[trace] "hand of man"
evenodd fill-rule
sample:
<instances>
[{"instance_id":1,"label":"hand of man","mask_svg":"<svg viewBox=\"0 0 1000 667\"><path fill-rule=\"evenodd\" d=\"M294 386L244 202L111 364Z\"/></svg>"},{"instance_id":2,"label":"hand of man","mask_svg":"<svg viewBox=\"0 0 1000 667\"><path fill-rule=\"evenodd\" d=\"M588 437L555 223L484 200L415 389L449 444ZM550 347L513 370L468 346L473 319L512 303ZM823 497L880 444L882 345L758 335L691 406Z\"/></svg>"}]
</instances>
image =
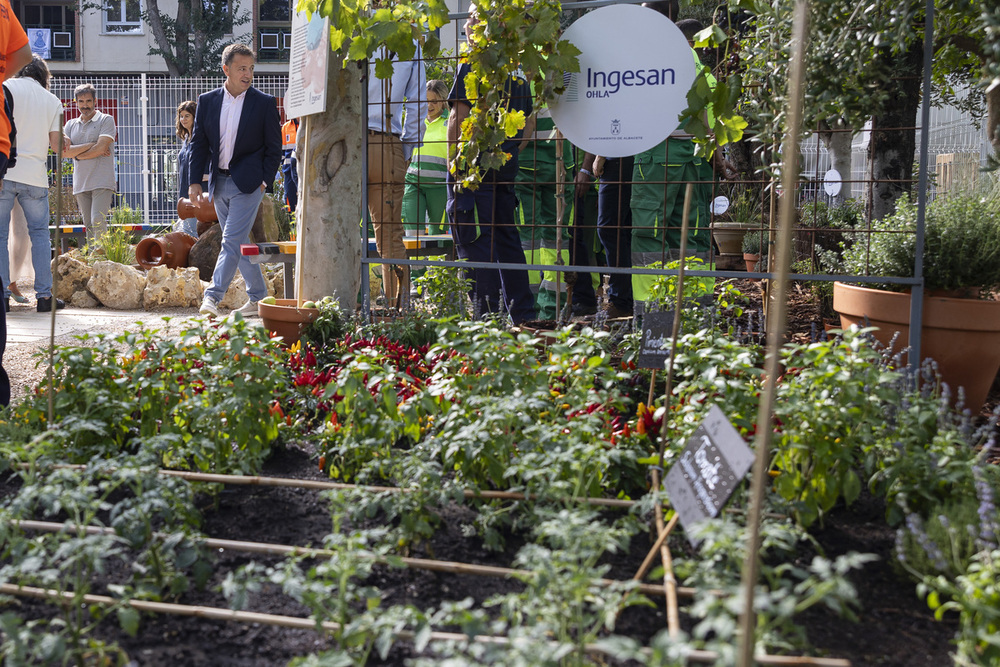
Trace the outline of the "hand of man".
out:
<instances>
[{"instance_id":1,"label":"hand of man","mask_svg":"<svg viewBox=\"0 0 1000 667\"><path fill-rule=\"evenodd\" d=\"M203 196L201 185L197 184L190 184L189 187L188 196L191 201L196 204L200 202Z\"/></svg>"},{"instance_id":2,"label":"hand of man","mask_svg":"<svg viewBox=\"0 0 1000 667\"><path fill-rule=\"evenodd\" d=\"M575 189L575 195L577 199L584 197L592 184L593 176L581 169L577 171L574 177Z\"/></svg>"}]
</instances>

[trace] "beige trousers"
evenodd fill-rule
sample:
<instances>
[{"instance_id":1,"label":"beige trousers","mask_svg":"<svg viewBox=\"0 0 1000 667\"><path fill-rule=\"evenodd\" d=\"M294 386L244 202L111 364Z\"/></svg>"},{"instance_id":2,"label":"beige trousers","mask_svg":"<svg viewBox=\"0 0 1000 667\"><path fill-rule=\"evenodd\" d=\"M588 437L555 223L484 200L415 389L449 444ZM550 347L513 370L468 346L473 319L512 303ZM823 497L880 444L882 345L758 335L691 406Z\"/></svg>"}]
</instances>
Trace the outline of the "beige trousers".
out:
<instances>
[{"instance_id":1,"label":"beige trousers","mask_svg":"<svg viewBox=\"0 0 1000 667\"><path fill-rule=\"evenodd\" d=\"M406 167L401 140L394 135L368 131L368 206L374 230L377 249L381 259L406 259L406 254L403 242L402 205ZM387 306L399 308L408 297L410 279L408 266L382 264L383 287Z\"/></svg>"}]
</instances>

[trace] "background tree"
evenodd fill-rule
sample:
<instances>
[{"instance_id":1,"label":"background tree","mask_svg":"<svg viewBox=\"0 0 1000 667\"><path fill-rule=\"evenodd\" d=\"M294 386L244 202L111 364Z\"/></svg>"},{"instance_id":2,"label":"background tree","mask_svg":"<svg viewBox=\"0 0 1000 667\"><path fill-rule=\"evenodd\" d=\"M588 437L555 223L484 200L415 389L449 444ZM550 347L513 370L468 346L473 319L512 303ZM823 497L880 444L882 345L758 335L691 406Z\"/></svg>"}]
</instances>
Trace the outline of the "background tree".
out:
<instances>
[{"instance_id":1,"label":"background tree","mask_svg":"<svg viewBox=\"0 0 1000 667\"><path fill-rule=\"evenodd\" d=\"M141 18L149 27L157 46L150 47L149 54L163 57L170 75L175 77L201 75L219 72L222 49L229 43L240 40L242 36L234 36L235 29L250 22L251 17L248 10L235 15L235 0L177 0L177 14L172 17L161 12L158 0L145 0ZM90 0L83 3L83 11L106 11L106 6L100 0Z\"/></svg>"},{"instance_id":2,"label":"background tree","mask_svg":"<svg viewBox=\"0 0 1000 667\"><path fill-rule=\"evenodd\" d=\"M870 150L872 173L871 217L880 219L892 211L896 199L911 188L916 142L915 128L923 72L924 0L892 0L880 3L857 3L850 0L811 3L811 30L806 83L806 128L814 129L832 121L856 128L871 118L874 125ZM971 0L935 0L934 103L955 103L969 110L985 109L993 147L1000 150L1000 139L996 132L1000 106L1000 86L992 83L1000 56L997 9ZM762 142L774 142L780 135L786 99L782 82L786 80L789 59L786 37L790 32L793 1L784 0L771 3L754 0L742 0L735 4L756 14L754 38L744 41L743 59L747 64L747 77L757 90L744 98Z\"/></svg>"}]
</instances>

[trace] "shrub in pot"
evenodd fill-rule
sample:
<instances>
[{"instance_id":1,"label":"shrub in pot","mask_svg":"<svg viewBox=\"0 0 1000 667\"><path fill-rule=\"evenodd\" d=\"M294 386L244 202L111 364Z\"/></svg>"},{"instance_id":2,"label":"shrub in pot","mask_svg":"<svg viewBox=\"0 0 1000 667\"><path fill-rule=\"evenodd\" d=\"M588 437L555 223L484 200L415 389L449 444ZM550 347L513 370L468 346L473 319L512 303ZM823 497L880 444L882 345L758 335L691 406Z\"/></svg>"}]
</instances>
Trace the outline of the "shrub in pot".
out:
<instances>
[{"instance_id":1,"label":"shrub in pot","mask_svg":"<svg viewBox=\"0 0 1000 667\"><path fill-rule=\"evenodd\" d=\"M965 388L968 406L977 409L981 406L1000 365L1000 302L992 298L992 291L1000 285L1000 211L969 193L937 198L927 207L923 259L925 297L921 335L923 357L931 357L937 362L943 379L956 391L959 385ZM856 275L889 276L912 276L915 258L917 206L901 201L895 214L872 224L870 235L858 233L843 254L844 272ZM840 314L842 326L870 324L879 327L876 337L886 345L898 331L901 348L908 341L910 297L906 286L885 284L862 286L834 283L834 309Z\"/></svg>"},{"instance_id":2,"label":"shrub in pot","mask_svg":"<svg viewBox=\"0 0 1000 667\"><path fill-rule=\"evenodd\" d=\"M768 240L767 235L760 231L748 231L744 236L742 242L742 247L743 257L746 263L747 271L752 271L763 270L767 267L763 264L758 264L762 258L767 258Z\"/></svg>"},{"instance_id":3,"label":"shrub in pot","mask_svg":"<svg viewBox=\"0 0 1000 667\"><path fill-rule=\"evenodd\" d=\"M720 254L740 254L740 249L743 237L747 230L760 226L762 207L761 201L754 194L751 190L745 190L735 197L726 213L730 221L713 221L711 226L714 240L719 248Z\"/></svg>"}]
</instances>

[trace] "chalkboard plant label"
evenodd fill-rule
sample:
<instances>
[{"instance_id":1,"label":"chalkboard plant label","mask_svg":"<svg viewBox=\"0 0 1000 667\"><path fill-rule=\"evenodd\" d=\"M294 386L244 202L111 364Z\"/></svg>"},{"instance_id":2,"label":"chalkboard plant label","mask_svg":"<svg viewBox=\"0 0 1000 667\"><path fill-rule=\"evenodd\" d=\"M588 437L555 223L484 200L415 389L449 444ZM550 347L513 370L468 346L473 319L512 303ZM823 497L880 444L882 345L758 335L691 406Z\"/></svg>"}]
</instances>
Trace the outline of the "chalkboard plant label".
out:
<instances>
[{"instance_id":1,"label":"chalkboard plant label","mask_svg":"<svg viewBox=\"0 0 1000 667\"><path fill-rule=\"evenodd\" d=\"M718 406L712 405L706 418L688 441L684 449L665 477L664 486L672 506L678 512L680 522L693 545L698 544L691 536L692 530L699 522L716 517L751 467L754 457L753 453Z\"/></svg>"}]
</instances>

